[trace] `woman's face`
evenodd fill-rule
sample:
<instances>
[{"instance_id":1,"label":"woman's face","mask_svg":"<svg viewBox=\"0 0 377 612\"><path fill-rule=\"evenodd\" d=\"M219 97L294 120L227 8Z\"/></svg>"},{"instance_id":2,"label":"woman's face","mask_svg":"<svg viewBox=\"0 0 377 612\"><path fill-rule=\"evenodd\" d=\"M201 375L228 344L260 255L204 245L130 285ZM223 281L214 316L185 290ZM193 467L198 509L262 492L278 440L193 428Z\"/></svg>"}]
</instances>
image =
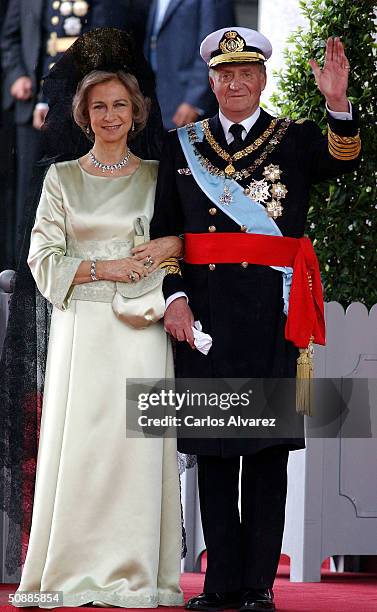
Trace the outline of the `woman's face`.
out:
<instances>
[{"instance_id":1,"label":"woman's face","mask_svg":"<svg viewBox=\"0 0 377 612\"><path fill-rule=\"evenodd\" d=\"M126 142L128 133L131 128L133 119L132 103L127 89L119 80L115 79L107 82L95 85L91 88L88 94L88 109L91 127L94 133L96 140L100 140L104 143L114 143L122 141Z\"/></svg>"}]
</instances>

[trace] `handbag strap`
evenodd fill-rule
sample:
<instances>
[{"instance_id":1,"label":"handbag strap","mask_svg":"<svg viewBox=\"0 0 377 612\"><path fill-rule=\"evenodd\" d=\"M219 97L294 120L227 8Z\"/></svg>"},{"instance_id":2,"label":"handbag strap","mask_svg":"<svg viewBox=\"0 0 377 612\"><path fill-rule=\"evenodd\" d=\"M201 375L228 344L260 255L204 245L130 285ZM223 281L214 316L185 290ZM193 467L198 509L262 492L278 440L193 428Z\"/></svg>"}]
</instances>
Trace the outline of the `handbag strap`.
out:
<instances>
[{"instance_id":1,"label":"handbag strap","mask_svg":"<svg viewBox=\"0 0 377 612\"><path fill-rule=\"evenodd\" d=\"M146 216L142 216L136 218L134 222L134 231L135 235L134 238L134 246L139 246L139 245L149 241L150 239L149 225L149 221Z\"/></svg>"}]
</instances>

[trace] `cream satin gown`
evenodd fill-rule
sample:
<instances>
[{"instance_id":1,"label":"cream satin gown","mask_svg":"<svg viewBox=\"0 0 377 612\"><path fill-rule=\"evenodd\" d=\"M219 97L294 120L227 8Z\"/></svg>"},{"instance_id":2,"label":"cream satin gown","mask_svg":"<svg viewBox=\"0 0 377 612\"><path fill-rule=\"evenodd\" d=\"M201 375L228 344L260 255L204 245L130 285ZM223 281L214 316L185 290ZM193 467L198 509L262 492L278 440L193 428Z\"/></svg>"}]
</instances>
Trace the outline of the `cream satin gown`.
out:
<instances>
[{"instance_id":1,"label":"cream satin gown","mask_svg":"<svg viewBox=\"0 0 377 612\"><path fill-rule=\"evenodd\" d=\"M181 542L181 523L178 476L175 440L126 438L126 378L160 378L173 376L171 347L161 322L137 331L117 319L110 307L115 283L101 281L70 287L80 261L92 258L113 259L128 256L133 244L133 221L140 215L152 216L158 163L154 161L142 161L139 169L130 177L95 177L85 172L76 160L52 165L46 176L33 230L28 261L39 290L54 305L50 333L33 515L29 546L18 591L63 591L63 606L74 607L96 600L120 607L148 607L181 605L184 600L179 586ZM49 608L59 604L46 603L39 606Z\"/></svg>"}]
</instances>

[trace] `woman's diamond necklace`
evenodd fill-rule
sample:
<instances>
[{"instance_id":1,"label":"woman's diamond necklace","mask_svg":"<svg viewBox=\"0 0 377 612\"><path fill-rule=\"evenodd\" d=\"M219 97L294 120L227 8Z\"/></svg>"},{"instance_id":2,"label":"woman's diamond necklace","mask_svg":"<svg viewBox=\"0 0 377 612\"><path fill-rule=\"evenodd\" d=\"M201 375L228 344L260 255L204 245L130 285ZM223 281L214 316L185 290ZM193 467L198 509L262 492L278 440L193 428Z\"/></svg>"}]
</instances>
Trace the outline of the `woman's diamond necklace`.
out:
<instances>
[{"instance_id":1,"label":"woman's diamond necklace","mask_svg":"<svg viewBox=\"0 0 377 612\"><path fill-rule=\"evenodd\" d=\"M97 168L101 169L103 173L110 171L113 175L114 171L120 170L128 164L131 154L131 150L128 148L127 152L124 158L120 161L114 164L105 164L99 161L95 156L92 150L89 151L89 155L91 163Z\"/></svg>"}]
</instances>

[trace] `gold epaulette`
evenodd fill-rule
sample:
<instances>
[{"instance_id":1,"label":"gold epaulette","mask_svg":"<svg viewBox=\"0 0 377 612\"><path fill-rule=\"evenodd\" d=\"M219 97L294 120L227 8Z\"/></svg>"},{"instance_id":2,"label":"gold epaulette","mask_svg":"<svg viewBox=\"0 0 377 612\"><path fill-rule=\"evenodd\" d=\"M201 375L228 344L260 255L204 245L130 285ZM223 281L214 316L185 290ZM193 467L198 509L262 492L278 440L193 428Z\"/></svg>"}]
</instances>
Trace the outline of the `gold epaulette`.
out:
<instances>
[{"instance_id":1,"label":"gold epaulette","mask_svg":"<svg viewBox=\"0 0 377 612\"><path fill-rule=\"evenodd\" d=\"M361 142L359 132L354 136L341 136L333 132L329 126L328 128L328 147L330 155L336 159L341 160L352 160L358 157L361 149Z\"/></svg>"},{"instance_id":2,"label":"gold epaulette","mask_svg":"<svg viewBox=\"0 0 377 612\"><path fill-rule=\"evenodd\" d=\"M182 273L177 259L175 258L170 258L161 263L159 267L165 271L165 274L177 274L181 276L182 276Z\"/></svg>"}]
</instances>

